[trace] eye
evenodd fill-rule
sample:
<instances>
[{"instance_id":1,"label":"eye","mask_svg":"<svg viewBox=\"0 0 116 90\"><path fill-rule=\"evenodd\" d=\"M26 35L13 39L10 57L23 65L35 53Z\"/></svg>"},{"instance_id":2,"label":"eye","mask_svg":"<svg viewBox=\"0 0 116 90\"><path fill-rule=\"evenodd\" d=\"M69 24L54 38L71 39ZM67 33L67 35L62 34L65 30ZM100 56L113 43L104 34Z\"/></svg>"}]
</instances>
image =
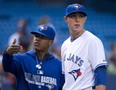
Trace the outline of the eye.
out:
<instances>
[{"instance_id":1,"label":"eye","mask_svg":"<svg viewBox=\"0 0 116 90\"><path fill-rule=\"evenodd\" d=\"M48 38L44 36L42 36L41 39L46 39L47 41Z\"/></svg>"},{"instance_id":2,"label":"eye","mask_svg":"<svg viewBox=\"0 0 116 90\"><path fill-rule=\"evenodd\" d=\"M75 17L79 18L83 18L86 17L82 14L72 14L67 17L72 18L77 18Z\"/></svg>"},{"instance_id":3,"label":"eye","mask_svg":"<svg viewBox=\"0 0 116 90\"><path fill-rule=\"evenodd\" d=\"M80 18L84 18L86 16L82 15L79 15Z\"/></svg>"},{"instance_id":4,"label":"eye","mask_svg":"<svg viewBox=\"0 0 116 90\"><path fill-rule=\"evenodd\" d=\"M70 16L69 14L69 18L75 18L77 16L75 14L71 14Z\"/></svg>"},{"instance_id":5,"label":"eye","mask_svg":"<svg viewBox=\"0 0 116 90\"><path fill-rule=\"evenodd\" d=\"M45 36L37 34L37 35L34 36L37 38L39 38L44 40L48 40L49 39Z\"/></svg>"},{"instance_id":6,"label":"eye","mask_svg":"<svg viewBox=\"0 0 116 90\"><path fill-rule=\"evenodd\" d=\"M35 36L36 38L39 37L36 33Z\"/></svg>"}]
</instances>

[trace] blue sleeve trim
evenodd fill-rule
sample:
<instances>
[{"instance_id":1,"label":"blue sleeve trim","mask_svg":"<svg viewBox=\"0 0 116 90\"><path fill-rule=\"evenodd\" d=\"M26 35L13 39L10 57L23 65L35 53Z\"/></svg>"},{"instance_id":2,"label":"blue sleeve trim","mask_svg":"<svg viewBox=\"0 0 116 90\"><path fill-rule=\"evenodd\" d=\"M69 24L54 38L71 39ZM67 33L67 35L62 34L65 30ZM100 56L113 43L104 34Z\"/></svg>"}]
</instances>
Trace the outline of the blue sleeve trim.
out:
<instances>
[{"instance_id":1,"label":"blue sleeve trim","mask_svg":"<svg viewBox=\"0 0 116 90\"><path fill-rule=\"evenodd\" d=\"M98 67L94 72L95 74L95 86L102 85L106 85L107 81L107 69L105 65L103 66Z\"/></svg>"},{"instance_id":2,"label":"blue sleeve trim","mask_svg":"<svg viewBox=\"0 0 116 90\"><path fill-rule=\"evenodd\" d=\"M98 64L94 69L94 71L99 67L103 66L107 67L108 64L106 63L100 63L102 64Z\"/></svg>"}]
</instances>

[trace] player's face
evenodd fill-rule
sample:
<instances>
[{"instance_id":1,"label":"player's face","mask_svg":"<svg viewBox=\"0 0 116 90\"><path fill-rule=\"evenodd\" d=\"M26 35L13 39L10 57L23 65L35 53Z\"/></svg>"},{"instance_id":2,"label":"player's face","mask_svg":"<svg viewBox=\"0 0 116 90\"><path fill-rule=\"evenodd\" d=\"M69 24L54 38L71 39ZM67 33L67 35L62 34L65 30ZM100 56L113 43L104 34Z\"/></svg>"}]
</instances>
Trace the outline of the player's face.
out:
<instances>
[{"instance_id":1,"label":"player's face","mask_svg":"<svg viewBox=\"0 0 116 90\"><path fill-rule=\"evenodd\" d=\"M71 14L66 17L64 17L65 20L68 25L70 32L71 33L76 32L74 31L79 32L83 30L84 24L86 20L86 18L83 14L79 13L75 13Z\"/></svg>"},{"instance_id":2,"label":"player's face","mask_svg":"<svg viewBox=\"0 0 116 90\"><path fill-rule=\"evenodd\" d=\"M50 47L53 42L53 41L44 36L39 34L35 34L34 40L33 41L34 45L34 49L36 49L36 50L41 52L46 51L47 51L49 47Z\"/></svg>"}]
</instances>

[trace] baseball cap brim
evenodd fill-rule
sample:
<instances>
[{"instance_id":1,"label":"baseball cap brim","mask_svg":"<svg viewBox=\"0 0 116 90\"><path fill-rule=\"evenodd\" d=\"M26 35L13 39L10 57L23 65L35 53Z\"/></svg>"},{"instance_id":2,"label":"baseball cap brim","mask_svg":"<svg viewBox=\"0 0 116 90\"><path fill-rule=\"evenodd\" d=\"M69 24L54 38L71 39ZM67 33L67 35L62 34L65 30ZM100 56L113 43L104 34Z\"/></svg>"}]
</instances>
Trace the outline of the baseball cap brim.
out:
<instances>
[{"instance_id":1,"label":"baseball cap brim","mask_svg":"<svg viewBox=\"0 0 116 90\"><path fill-rule=\"evenodd\" d=\"M68 16L74 13L80 13L84 15L85 16L87 16L87 14L83 12L78 10L77 12L77 10L72 12L71 12L66 15L67 16Z\"/></svg>"},{"instance_id":2,"label":"baseball cap brim","mask_svg":"<svg viewBox=\"0 0 116 90\"><path fill-rule=\"evenodd\" d=\"M34 31L36 32L31 32L31 34L36 35L34 34L39 34L44 36L50 39L49 37L44 34L40 32L38 32Z\"/></svg>"}]
</instances>

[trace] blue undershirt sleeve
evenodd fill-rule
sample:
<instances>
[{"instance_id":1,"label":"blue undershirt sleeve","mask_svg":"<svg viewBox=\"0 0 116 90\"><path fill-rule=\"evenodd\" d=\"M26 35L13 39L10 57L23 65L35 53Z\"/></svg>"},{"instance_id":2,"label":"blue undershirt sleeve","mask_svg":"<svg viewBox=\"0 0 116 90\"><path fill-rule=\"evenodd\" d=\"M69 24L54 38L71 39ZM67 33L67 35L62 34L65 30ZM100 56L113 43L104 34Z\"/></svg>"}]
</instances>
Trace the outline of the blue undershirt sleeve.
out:
<instances>
[{"instance_id":1,"label":"blue undershirt sleeve","mask_svg":"<svg viewBox=\"0 0 116 90\"><path fill-rule=\"evenodd\" d=\"M95 86L102 85L106 85L107 83L107 69L105 65L104 66L100 66L97 68L96 69L94 72L95 74Z\"/></svg>"}]
</instances>

